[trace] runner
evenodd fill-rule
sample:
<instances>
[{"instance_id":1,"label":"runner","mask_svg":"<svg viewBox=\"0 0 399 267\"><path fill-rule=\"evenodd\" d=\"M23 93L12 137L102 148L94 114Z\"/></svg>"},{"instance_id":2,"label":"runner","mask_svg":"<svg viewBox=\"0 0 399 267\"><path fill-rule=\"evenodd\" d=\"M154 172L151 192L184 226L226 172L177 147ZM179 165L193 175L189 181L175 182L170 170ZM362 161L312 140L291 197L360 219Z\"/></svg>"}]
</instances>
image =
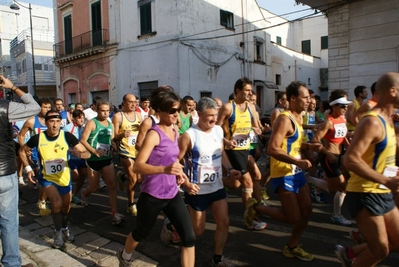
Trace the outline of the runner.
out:
<instances>
[{"instance_id":1,"label":"runner","mask_svg":"<svg viewBox=\"0 0 399 267\"><path fill-rule=\"evenodd\" d=\"M104 100L99 100L96 105L97 117L89 121L88 121L82 134L81 142L91 154L90 158L85 161L88 167L89 185L81 191L81 204L86 207L89 205L88 198L90 194L96 192L98 188L100 175L101 175L107 185L111 210L112 222L113 225L117 225L121 223L122 219L121 215L117 213L117 209L116 200L117 200L114 163L112 159L111 150L111 141L114 137L112 124L108 120L110 109L110 103Z\"/></svg>"},{"instance_id":2,"label":"runner","mask_svg":"<svg viewBox=\"0 0 399 267\"><path fill-rule=\"evenodd\" d=\"M377 81L376 90L378 97L378 104L362 118L357 126L353 140L346 153L343 164L350 172L351 176L348 182L347 191L347 202L351 214L355 219L360 231L367 243L350 248L337 245L335 251L339 259L343 262L343 266L375 266L392 251L399 251L399 211L394 202L393 194L399 194L399 185L398 168L395 161L396 157L397 145L393 121L391 116L399 105L399 73L388 73L381 76ZM356 257L352 264L352 257Z\"/></svg>"},{"instance_id":3,"label":"runner","mask_svg":"<svg viewBox=\"0 0 399 267\"><path fill-rule=\"evenodd\" d=\"M376 92L375 94L376 86L376 82L374 82L371 87L372 98L363 103L355 113L352 120L355 127L359 122L360 118L368 111L376 106L378 98Z\"/></svg>"},{"instance_id":4,"label":"runner","mask_svg":"<svg viewBox=\"0 0 399 267\"><path fill-rule=\"evenodd\" d=\"M179 117L177 123L177 125L179 129L179 133L180 135L184 133L187 129L191 127L192 121L192 119L191 112L194 107L194 99L190 96L185 96L182 100L182 102L181 109L179 113Z\"/></svg>"},{"instance_id":5,"label":"runner","mask_svg":"<svg viewBox=\"0 0 399 267\"><path fill-rule=\"evenodd\" d=\"M126 211L129 214L136 216L137 214L137 208L134 200L135 186L138 180L137 174L133 170L138 151L135 149L140 123L142 120L141 114L135 111L136 109L136 97L132 94L126 94L123 98L122 106L124 110L115 114L112 121L114 129L114 141L119 142L118 152L120 161L124 169L125 173L118 171L117 176L120 190L124 192L124 182L128 179L127 195L128 199L128 203Z\"/></svg>"},{"instance_id":6,"label":"runner","mask_svg":"<svg viewBox=\"0 0 399 267\"><path fill-rule=\"evenodd\" d=\"M54 106L56 110L60 113L62 119L61 122L61 128L65 127L65 125L66 125L72 121L70 114L67 110L65 110L64 104L62 99L60 98L58 98L54 100Z\"/></svg>"},{"instance_id":7,"label":"runner","mask_svg":"<svg viewBox=\"0 0 399 267\"><path fill-rule=\"evenodd\" d=\"M324 146L320 152L320 164L327 178L327 180L311 177L309 179L312 184L330 193L335 193L334 200L334 205L333 213L330 219L332 223L348 226L352 223L342 216L341 211L346 194L345 192L347 184L341 168L341 157L343 154L343 150L340 145L348 146L349 143L346 137L347 133L345 114L348 106L351 102L347 100L347 92L338 89L331 92L329 100L330 110L330 114L326 116L326 118L317 131L311 141L312 143L321 144ZM312 195L319 194L312 191Z\"/></svg>"},{"instance_id":8,"label":"runner","mask_svg":"<svg viewBox=\"0 0 399 267\"><path fill-rule=\"evenodd\" d=\"M139 105L139 109L141 114L141 118L144 119L148 117L149 115L150 105L150 101L148 97L141 97L141 99ZM136 97L135 98L136 100Z\"/></svg>"},{"instance_id":9,"label":"runner","mask_svg":"<svg viewBox=\"0 0 399 267\"><path fill-rule=\"evenodd\" d=\"M78 196L87 176L87 168L85 160L77 157L72 154L71 153L69 161L69 165L71 170L72 177L72 181L75 185L72 190L72 201L76 204L81 204L81 200ZM77 109L72 112L72 123L66 125L63 130L72 134L80 141L82 134L84 127L85 116L82 110Z\"/></svg>"},{"instance_id":10,"label":"runner","mask_svg":"<svg viewBox=\"0 0 399 267\"><path fill-rule=\"evenodd\" d=\"M354 115L355 113L363 103L364 100L367 99L367 95L368 95L367 89L365 86L359 85L354 90L355 98L352 102L348 107L348 109L346 113L347 124L347 128L349 133L350 134L349 139L351 139L351 135L353 135L353 131L355 130L355 125L351 122L354 121Z\"/></svg>"},{"instance_id":11,"label":"runner","mask_svg":"<svg viewBox=\"0 0 399 267\"><path fill-rule=\"evenodd\" d=\"M134 171L143 175L143 180L141 186L141 193L137 203L138 210L136 228L127 237L124 248L117 249L117 254L120 266L133 266L132 254L137 245L148 236L155 223L160 212L163 211L176 228L181 238L182 245L181 250L181 265L184 267L193 267L195 262L195 237L189 214L178 191L177 185L183 183L186 178L178 161L179 150L177 141L179 136L174 126L179 115L180 105L180 99L173 91L167 90L158 90L152 93L151 98L151 105L158 114L160 119L159 124L153 126L146 136L143 144L141 147L134 166Z\"/></svg>"},{"instance_id":12,"label":"runner","mask_svg":"<svg viewBox=\"0 0 399 267\"><path fill-rule=\"evenodd\" d=\"M252 92L252 81L245 77L236 81L234 88L233 100L223 105L219 112L218 116L217 125L222 126L225 138L224 137L225 150L228 157L234 168L241 171L242 175L240 182L242 186L242 201L245 207L248 199L252 198L253 188L253 183L251 175L248 171L247 164L249 154L250 140L250 134L251 126L255 134L260 135L261 131L259 127L255 108L253 104L249 102ZM267 224L253 218L253 222L245 222L248 229L261 230L266 228ZM228 188L235 185L227 184ZM235 180L231 182L235 184Z\"/></svg>"},{"instance_id":13,"label":"runner","mask_svg":"<svg viewBox=\"0 0 399 267\"><path fill-rule=\"evenodd\" d=\"M219 126L215 125L218 112L218 108L216 103L212 98L202 97L198 104L198 110L199 119L198 124L195 124L182 135L179 140L179 146L180 150L179 159L182 159L185 155L185 171L188 176L189 180L184 183L185 191L185 200L188 205L190 215L196 236L202 235L205 230L206 214L206 210L209 208L216 224L214 256L211 262L211 266L223 266L230 267L235 266L227 261L223 256L223 251L228 235L229 221L228 212L227 197L222 180L222 164L226 167L228 179L239 179L242 174L238 171L233 169L223 149L223 129Z\"/></svg>"},{"instance_id":14,"label":"runner","mask_svg":"<svg viewBox=\"0 0 399 267\"><path fill-rule=\"evenodd\" d=\"M309 189L303 171L311 168L311 163L305 159L301 159L301 150L308 150L319 151L322 145L316 144L302 143L304 133L302 127L302 112L307 109L310 102L309 90L306 88L306 84L301 82L292 82L286 89L287 98L289 101L289 109L281 113L273 124L273 130L269 142L268 153L271 157L271 180L273 185L274 191L278 193L281 204L281 208L259 205L255 199L250 199L247 204L245 215L245 219L247 224L251 222L258 212L267 215L276 219L293 225L292 233L289 241L283 250L283 255L288 258L297 258L306 261L312 261L315 256L303 250L298 243L308 223L312 208Z\"/></svg>"},{"instance_id":15,"label":"runner","mask_svg":"<svg viewBox=\"0 0 399 267\"><path fill-rule=\"evenodd\" d=\"M68 161L68 156L70 152L75 154L76 156L85 158L89 157L89 153L76 137L68 132L60 131L61 122L62 118L57 110L50 110L45 116L46 130L30 138L28 142L23 145L19 153L30 183L37 183L33 179L35 174L28 161L27 155L35 146L38 152L39 164L38 180L50 201L52 209L52 217L55 229L53 245L56 249L64 246L64 242L72 242L75 238L70 232L68 228L68 215L70 210L71 194L71 176ZM69 147L74 149L70 151Z\"/></svg>"}]
</instances>

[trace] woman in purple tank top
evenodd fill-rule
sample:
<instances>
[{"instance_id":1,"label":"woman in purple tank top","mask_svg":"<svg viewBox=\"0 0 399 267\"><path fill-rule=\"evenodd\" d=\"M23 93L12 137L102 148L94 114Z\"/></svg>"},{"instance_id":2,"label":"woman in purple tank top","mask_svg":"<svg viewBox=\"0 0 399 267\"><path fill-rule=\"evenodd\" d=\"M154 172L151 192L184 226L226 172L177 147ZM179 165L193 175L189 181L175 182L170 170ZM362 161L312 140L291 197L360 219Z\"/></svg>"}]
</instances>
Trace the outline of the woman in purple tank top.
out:
<instances>
[{"instance_id":1,"label":"woman in purple tank top","mask_svg":"<svg viewBox=\"0 0 399 267\"><path fill-rule=\"evenodd\" d=\"M133 251L141 241L148 236L155 223L160 212L163 211L173 225L180 236L182 244L181 255L181 265L185 267L193 267L195 262L195 236L188 211L178 191L177 186L181 184L186 178L183 172L182 168L177 159L179 153L178 142L178 133L173 126L177 121L178 116L180 109L180 99L177 94L170 90L161 87L151 93L151 106L159 115L160 120L158 125L153 125L146 135L136 160L134 167L134 172L142 175L141 193L137 203L137 226L127 237L124 248L120 248L117 252L117 256L122 266L129 266L133 261L131 258Z\"/></svg>"}]
</instances>

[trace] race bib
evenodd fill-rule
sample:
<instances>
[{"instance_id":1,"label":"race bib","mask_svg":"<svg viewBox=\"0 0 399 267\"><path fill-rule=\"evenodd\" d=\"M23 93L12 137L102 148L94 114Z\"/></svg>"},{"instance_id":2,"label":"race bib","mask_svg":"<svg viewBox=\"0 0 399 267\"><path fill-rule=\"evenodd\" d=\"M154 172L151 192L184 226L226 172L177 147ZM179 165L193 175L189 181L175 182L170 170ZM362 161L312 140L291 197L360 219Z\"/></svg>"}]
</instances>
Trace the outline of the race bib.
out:
<instances>
[{"instance_id":1,"label":"race bib","mask_svg":"<svg viewBox=\"0 0 399 267\"><path fill-rule=\"evenodd\" d=\"M248 134L234 134L233 136L233 140L235 140L237 144L237 147L247 147L248 143L249 145L250 139Z\"/></svg>"},{"instance_id":2,"label":"race bib","mask_svg":"<svg viewBox=\"0 0 399 267\"><path fill-rule=\"evenodd\" d=\"M62 128L66 126L67 124L67 120L66 119L62 119L61 122L61 126Z\"/></svg>"},{"instance_id":3,"label":"race bib","mask_svg":"<svg viewBox=\"0 0 399 267\"><path fill-rule=\"evenodd\" d=\"M199 183L202 184L208 184L216 182L222 175L221 171L221 167L211 166L200 166L199 169Z\"/></svg>"},{"instance_id":4,"label":"race bib","mask_svg":"<svg viewBox=\"0 0 399 267\"><path fill-rule=\"evenodd\" d=\"M136 145L137 137L138 135L136 134L134 135L130 135L128 138L128 145L130 146L134 146Z\"/></svg>"},{"instance_id":5,"label":"race bib","mask_svg":"<svg viewBox=\"0 0 399 267\"><path fill-rule=\"evenodd\" d=\"M337 138L342 138L346 136L347 134L347 128L345 124L346 123L339 123L341 124L336 124L334 125L335 133L334 137Z\"/></svg>"},{"instance_id":6,"label":"race bib","mask_svg":"<svg viewBox=\"0 0 399 267\"><path fill-rule=\"evenodd\" d=\"M294 175L303 171L302 169L297 166L293 164L292 165L292 174ZM301 159L301 157L302 156L298 155L294 157L297 159Z\"/></svg>"},{"instance_id":7,"label":"race bib","mask_svg":"<svg viewBox=\"0 0 399 267\"><path fill-rule=\"evenodd\" d=\"M399 169L399 167L395 166L386 166L384 170L383 175L387 177L394 177L396 176ZM385 186L381 184L379 186L380 189L390 189Z\"/></svg>"},{"instance_id":8,"label":"race bib","mask_svg":"<svg viewBox=\"0 0 399 267\"><path fill-rule=\"evenodd\" d=\"M257 136L253 130L251 130L249 134L250 142L251 143L258 143L258 134Z\"/></svg>"},{"instance_id":9,"label":"race bib","mask_svg":"<svg viewBox=\"0 0 399 267\"><path fill-rule=\"evenodd\" d=\"M96 150L100 152L101 151L102 151L102 155L104 156L108 156L110 153L110 145L106 144L98 143L97 144Z\"/></svg>"},{"instance_id":10,"label":"race bib","mask_svg":"<svg viewBox=\"0 0 399 267\"><path fill-rule=\"evenodd\" d=\"M65 161L62 159L55 159L53 160L48 160L44 162L45 166L45 170L47 175L50 175L62 172L65 169L66 165L66 161Z\"/></svg>"}]
</instances>

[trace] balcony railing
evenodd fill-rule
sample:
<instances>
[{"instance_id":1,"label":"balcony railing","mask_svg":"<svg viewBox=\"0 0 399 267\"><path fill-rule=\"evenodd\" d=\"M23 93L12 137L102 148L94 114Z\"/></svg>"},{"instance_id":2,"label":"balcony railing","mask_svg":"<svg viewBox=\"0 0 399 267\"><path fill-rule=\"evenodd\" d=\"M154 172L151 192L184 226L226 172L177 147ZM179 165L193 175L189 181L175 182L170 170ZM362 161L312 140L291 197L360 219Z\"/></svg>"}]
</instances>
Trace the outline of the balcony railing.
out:
<instances>
[{"instance_id":1,"label":"balcony railing","mask_svg":"<svg viewBox=\"0 0 399 267\"><path fill-rule=\"evenodd\" d=\"M54 45L54 52L56 58L80 52L89 48L97 46L104 46L109 39L108 38L106 29L102 29L97 31L90 31L80 35L76 36L71 39L58 43Z\"/></svg>"}]
</instances>

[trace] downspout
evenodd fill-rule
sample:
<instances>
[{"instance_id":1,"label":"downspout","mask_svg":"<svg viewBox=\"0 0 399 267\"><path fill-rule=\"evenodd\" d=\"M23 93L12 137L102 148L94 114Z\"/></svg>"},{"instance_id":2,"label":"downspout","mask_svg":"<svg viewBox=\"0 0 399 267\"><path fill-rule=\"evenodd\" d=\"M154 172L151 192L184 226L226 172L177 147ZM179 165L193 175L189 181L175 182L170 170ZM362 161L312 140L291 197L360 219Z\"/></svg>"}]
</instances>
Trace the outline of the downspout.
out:
<instances>
[{"instance_id":1,"label":"downspout","mask_svg":"<svg viewBox=\"0 0 399 267\"><path fill-rule=\"evenodd\" d=\"M241 0L242 18L242 45L240 44L243 50L243 60L242 58L243 64L243 76L246 76L246 47L245 36L244 17L244 6L243 1L245 0Z\"/></svg>"}]
</instances>

